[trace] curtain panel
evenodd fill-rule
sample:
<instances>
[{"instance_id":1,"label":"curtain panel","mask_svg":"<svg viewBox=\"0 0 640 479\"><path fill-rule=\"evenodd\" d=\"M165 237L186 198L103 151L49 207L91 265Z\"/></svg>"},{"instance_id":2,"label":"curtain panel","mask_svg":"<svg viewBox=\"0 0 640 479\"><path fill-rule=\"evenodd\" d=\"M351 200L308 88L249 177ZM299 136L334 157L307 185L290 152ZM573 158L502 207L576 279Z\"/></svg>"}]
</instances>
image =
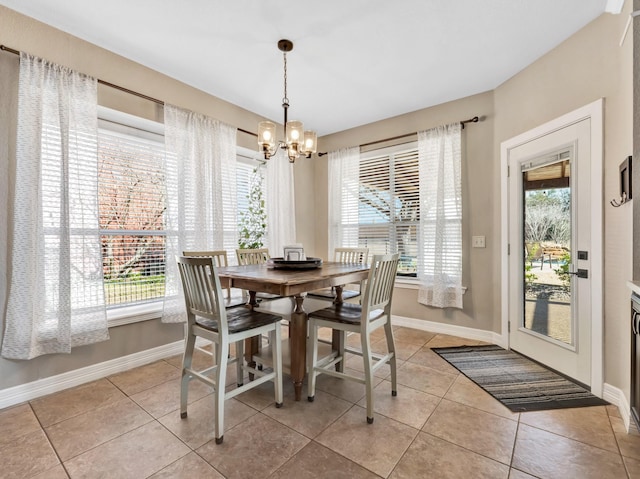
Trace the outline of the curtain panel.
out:
<instances>
[{"instance_id":1,"label":"curtain panel","mask_svg":"<svg viewBox=\"0 0 640 479\"><path fill-rule=\"evenodd\" d=\"M360 147L351 147L328 153L328 159L328 219L329 227L328 250L329 258L333 259L333 253L336 247L358 247L359 218L358 213L360 186Z\"/></svg>"},{"instance_id":2,"label":"curtain panel","mask_svg":"<svg viewBox=\"0 0 640 479\"><path fill-rule=\"evenodd\" d=\"M165 216L166 244L165 295L162 322L181 322L187 320L181 282L175 259L185 250L235 250L237 243L236 149L236 128L204 115L166 104L164 108L166 159L166 209Z\"/></svg>"},{"instance_id":3,"label":"curtain panel","mask_svg":"<svg viewBox=\"0 0 640 479\"><path fill-rule=\"evenodd\" d=\"M266 192L265 197L267 217L267 245L271 256L279 257L283 256L284 246L294 244L296 240L294 183L293 166L289 161L282 149L278 148L278 152L266 164Z\"/></svg>"},{"instance_id":4,"label":"curtain panel","mask_svg":"<svg viewBox=\"0 0 640 479\"><path fill-rule=\"evenodd\" d=\"M420 215L418 239L418 277L420 281L418 300L422 304L442 308L449 307L462 308L463 289L462 284L462 208L461 185L461 127L459 123L448 125L418 132L418 147L420 202Z\"/></svg>"},{"instance_id":5,"label":"curtain panel","mask_svg":"<svg viewBox=\"0 0 640 479\"><path fill-rule=\"evenodd\" d=\"M20 54L17 132L15 163L15 185L11 223L10 279L2 351L3 358L29 359L45 354L71 352L71 348L109 339L103 285L103 269L99 225L98 194L97 103L97 80L25 53Z\"/></svg>"}]
</instances>

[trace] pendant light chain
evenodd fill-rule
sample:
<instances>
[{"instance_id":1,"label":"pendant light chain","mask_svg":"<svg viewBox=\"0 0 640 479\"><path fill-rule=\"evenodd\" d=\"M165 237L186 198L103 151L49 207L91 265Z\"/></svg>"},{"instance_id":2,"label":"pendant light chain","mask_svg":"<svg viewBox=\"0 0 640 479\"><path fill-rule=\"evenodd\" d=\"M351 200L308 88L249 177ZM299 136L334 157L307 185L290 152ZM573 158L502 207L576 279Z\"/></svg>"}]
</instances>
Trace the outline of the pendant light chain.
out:
<instances>
[{"instance_id":1,"label":"pendant light chain","mask_svg":"<svg viewBox=\"0 0 640 479\"><path fill-rule=\"evenodd\" d=\"M287 90L287 56L286 52L283 52L284 77L284 93L283 104L289 105L289 102Z\"/></svg>"}]
</instances>

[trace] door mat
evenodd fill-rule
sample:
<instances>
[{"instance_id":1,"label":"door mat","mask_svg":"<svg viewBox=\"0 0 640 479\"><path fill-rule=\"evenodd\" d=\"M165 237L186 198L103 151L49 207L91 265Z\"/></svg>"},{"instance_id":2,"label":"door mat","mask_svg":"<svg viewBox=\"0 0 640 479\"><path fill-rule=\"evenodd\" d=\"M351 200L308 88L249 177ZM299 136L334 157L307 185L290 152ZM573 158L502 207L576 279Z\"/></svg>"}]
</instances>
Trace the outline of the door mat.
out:
<instances>
[{"instance_id":1,"label":"door mat","mask_svg":"<svg viewBox=\"0 0 640 479\"><path fill-rule=\"evenodd\" d=\"M435 348L431 349L513 412L520 412L607 405L610 403L599 398L579 384L518 353L493 345Z\"/></svg>"}]
</instances>

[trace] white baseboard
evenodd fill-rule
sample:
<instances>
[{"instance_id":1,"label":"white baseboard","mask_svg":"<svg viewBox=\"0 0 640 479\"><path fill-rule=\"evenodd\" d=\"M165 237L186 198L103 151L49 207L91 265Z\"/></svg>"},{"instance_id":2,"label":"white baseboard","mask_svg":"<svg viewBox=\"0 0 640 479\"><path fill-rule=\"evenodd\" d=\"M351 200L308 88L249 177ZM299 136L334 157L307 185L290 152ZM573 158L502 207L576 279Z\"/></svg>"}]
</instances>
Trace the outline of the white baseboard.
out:
<instances>
[{"instance_id":1,"label":"white baseboard","mask_svg":"<svg viewBox=\"0 0 640 479\"><path fill-rule=\"evenodd\" d=\"M507 347L503 343L503 336L499 333L443 323L429 321L392 315L392 324L395 326L402 326L435 333L451 335L498 345L502 347Z\"/></svg>"},{"instance_id":2,"label":"white baseboard","mask_svg":"<svg viewBox=\"0 0 640 479\"><path fill-rule=\"evenodd\" d=\"M100 363L42 379L12 387L0 390L0 409L4 408L89 382L163 359L177 354L181 354L184 350L184 342L180 340L172 343Z\"/></svg>"},{"instance_id":3,"label":"white baseboard","mask_svg":"<svg viewBox=\"0 0 640 479\"><path fill-rule=\"evenodd\" d=\"M100 363L46 378L0 390L0 409L35 399L39 397L73 387L154 362L183 352L185 343L181 340L172 343ZM393 326L401 326L441 334L446 334L485 342L506 347L502 344L502 335L494 332L465 327L398 316L393 315L392 320ZM631 422L629 404L624 394L620 389L605 383L603 393L603 398L618 407L626 429L629 430ZM197 342L197 346L203 346L209 343L203 340Z\"/></svg>"},{"instance_id":4,"label":"white baseboard","mask_svg":"<svg viewBox=\"0 0 640 479\"><path fill-rule=\"evenodd\" d=\"M172 343L118 358L42 379L12 387L0 390L0 409L35 399L39 397L83 384L166 358L183 352L184 344L182 340ZM393 325L407 327L437 333L453 335L500 345L501 335L491 332L476 329L397 316L393 316L392 321ZM209 341L197 341L197 346L205 346Z\"/></svg>"},{"instance_id":5,"label":"white baseboard","mask_svg":"<svg viewBox=\"0 0 640 479\"><path fill-rule=\"evenodd\" d=\"M622 390L609 384L605 383L603 389L603 399L618 407L619 413L623 421L626 431L630 432L631 429L635 429L630 413L630 406L628 401Z\"/></svg>"}]
</instances>

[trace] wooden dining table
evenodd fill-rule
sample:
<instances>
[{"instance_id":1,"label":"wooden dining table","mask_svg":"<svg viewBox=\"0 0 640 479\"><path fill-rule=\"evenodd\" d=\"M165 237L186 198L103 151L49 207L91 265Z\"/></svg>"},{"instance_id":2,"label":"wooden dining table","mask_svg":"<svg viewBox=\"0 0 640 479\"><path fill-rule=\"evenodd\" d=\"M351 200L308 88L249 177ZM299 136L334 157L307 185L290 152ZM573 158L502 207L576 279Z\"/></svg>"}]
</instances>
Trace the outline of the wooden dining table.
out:
<instances>
[{"instance_id":1,"label":"wooden dining table","mask_svg":"<svg viewBox=\"0 0 640 479\"><path fill-rule=\"evenodd\" d=\"M357 283L368 278L369 264L325 262L319 267L311 269L294 269L276 268L266 264L219 267L217 271L221 281L233 287L249 291L248 307L259 307L256 297L257 292L269 293L294 298L289 326L290 356L290 372L294 385L296 402L301 399L302 385L306 371L306 347L308 315L304 308L305 293L333 286L336 292L335 303L342 302L342 291L345 284ZM246 342L245 357L250 364L259 347L259 341ZM333 342L336 349L339 335L333 334Z\"/></svg>"}]
</instances>

